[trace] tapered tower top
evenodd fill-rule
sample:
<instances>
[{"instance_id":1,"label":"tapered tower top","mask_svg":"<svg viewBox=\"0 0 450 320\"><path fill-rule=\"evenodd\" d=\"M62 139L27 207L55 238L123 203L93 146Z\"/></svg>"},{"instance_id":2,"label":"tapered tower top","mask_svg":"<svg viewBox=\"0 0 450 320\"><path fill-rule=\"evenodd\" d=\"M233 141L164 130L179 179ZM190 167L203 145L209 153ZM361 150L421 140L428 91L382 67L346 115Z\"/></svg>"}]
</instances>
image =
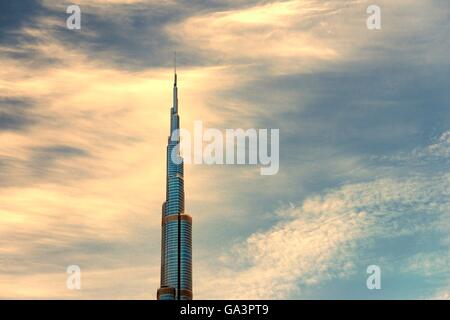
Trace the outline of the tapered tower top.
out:
<instances>
[{"instance_id":1,"label":"tapered tower top","mask_svg":"<svg viewBox=\"0 0 450 320\"><path fill-rule=\"evenodd\" d=\"M176 61L177 63L176 58L176 50L174 53L174 87L178 86L177 85L177 71L176 66L177 68Z\"/></svg>"}]
</instances>

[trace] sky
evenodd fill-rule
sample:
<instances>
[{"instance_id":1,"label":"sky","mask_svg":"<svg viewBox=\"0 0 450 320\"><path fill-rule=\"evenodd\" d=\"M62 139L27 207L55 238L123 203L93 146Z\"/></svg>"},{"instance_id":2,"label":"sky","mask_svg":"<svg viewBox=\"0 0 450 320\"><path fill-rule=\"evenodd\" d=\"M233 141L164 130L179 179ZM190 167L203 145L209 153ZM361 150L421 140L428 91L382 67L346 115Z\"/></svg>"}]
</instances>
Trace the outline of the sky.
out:
<instances>
[{"instance_id":1,"label":"sky","mask_svg":"<svg viewBox=\"0 0 450 320\"><path fill-rule=\"evenodd\" d=\"M177 52L181 127L191 130L196 119L213 128L276 128L280 130L280 167L277 175L263 176L255 165L185 165L186 212L193 216L194 299L450 299L450 61L450 7L447 0L329 0L251 1L241 0L187 1L165 0L84 0L74 1L22 0L0 2L0 299L155 299L160 275L161 205L165 198L165 158L173 80L173 51ZM68 30L66 8L73 3L81 7L81 30ZM382 30L368 30L366 8L373 3L380 7ZM66 268L72 264L81 267L81 290L68 290ZM381 290L369 290L366 285L369 265L380 266Z\"/></svg>"}]
</instances>

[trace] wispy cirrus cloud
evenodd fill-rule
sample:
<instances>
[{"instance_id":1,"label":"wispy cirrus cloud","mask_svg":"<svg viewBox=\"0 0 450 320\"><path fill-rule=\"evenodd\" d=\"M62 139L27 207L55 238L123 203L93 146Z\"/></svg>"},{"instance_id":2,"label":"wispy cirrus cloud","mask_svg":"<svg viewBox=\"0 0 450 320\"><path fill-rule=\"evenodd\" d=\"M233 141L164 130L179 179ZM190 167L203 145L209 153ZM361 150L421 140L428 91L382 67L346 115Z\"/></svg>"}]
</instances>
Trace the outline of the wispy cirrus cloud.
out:
<instances>
[{"instance_id":1,"label":"wispy cirrus cloud","mask_svg":"<svg viewBox=\"0 0 450 320\"><path fill-rule=\"evenodd\" d=\"M443 8L441 3L430 1L410 1L404 2L378 1L377 5L382 7L384 32L367 32L366 23L366 9L372 3L362 0L358 0L342 2L337 0L323 1L312 0L308 1L291 0L262 2L247 6L194 14L181 21L167 26L166 30L175 41L190 51L196 51L204 60L219 63L230 60L234 63L255 66L266 77L268 73L281 74L295 74L308 73L339 68L339 64L350 62L356 63L395 59L400 56L413 62L421 61L428 64L447 63L440 50L426 50L430 46L449 42L446 35L447 28L435 29L435 18L443 22L448 14L447 8ZM413 41L414 34L427 34L427 38L421 45ZM420 19L407 21L406 17L416 17L420 11ZM402 53L406 48L410 52L406 58ZM394 45L400 41L401 47Z\"/></svg>"},{"instance_id":2,"label":"wispy cirrus cloud","mask_svg":"<svg viewBox=\"0 0 450 320\"><path fill-rule=\"evenodd\" d=\"M243 242L235 245L231 252L224 256L222 268L210 267L202 271L201 278L207 277L199 291L207 293L203 298L284 299L289 297L308 298L310 287L323 286L337 279L347 279L364 272L367 265L376 264L385 270L394 270L398 278L419 272L423 278L441 279L442 283L432 283L442 289L446 284L445 280L450 272L448 261L448 249L445 245L435 253L428 247L413 249L420 252L410 258L399 258L395 253L396 242L409 239L430 244L434 241L444 241L450 234L448 222L450 205L450 177L446 171L432 175L419 171L414 173L412 164L408 174L397 178L378 178L372 181L346 185L309 198L298 204L278 210L275 214L282 220L267 230L254 233ZM448 168L448 150L447 131L436 142L421 151L435 158L427 161L426 166L434 166L435 161L446 163ZM348 293L347 297L359 298L368 295L368 289L364 295L365 277L360 277L361 288ZM208 273L216 276L208 278ZM222 288L218 292L212 288ZM430 235L436 238L430 241Z\"/></svg>"}]
</instances>

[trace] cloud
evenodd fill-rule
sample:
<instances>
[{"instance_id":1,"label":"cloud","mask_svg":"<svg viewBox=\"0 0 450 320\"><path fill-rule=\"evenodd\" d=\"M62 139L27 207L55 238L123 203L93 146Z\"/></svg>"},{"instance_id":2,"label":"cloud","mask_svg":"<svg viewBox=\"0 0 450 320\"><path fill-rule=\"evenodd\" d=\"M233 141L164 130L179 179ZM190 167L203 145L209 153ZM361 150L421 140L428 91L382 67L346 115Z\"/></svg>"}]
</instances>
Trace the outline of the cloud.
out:
<instances>
[{"instance_id":1,"label":"cloud","mask_svg":"<svg viewBox=\"0 0 450 320\"><path fill-rule=\"evenodd\" d=\"M310 197L298 205L278 210L276 214L281 218L280 222L267 230L254 233L243 242L238 244L224 257L222 266L217 268L209 267L202 271L199 291L202 298L253 299L280 299L294 296L299 297L311 286L319 286L329 281L339 279L347 279L356 275L359 269L365 268L359 261L365 261L378 242L412 236L425 239L427 234L435 234L442 239L448 237L450 230L449 225L442 225L442 221L448 221L449 217L450 174L446 173L430 176L410 173L402 178L379 178L372 181L345 185L320 195ZM407 263L410 272L419 270L427 276L436 276L436 273L448 273L448 262L436 256L437 260L431 260L427 257L416 256ZM443 134L437 143L425 149L444 162L449 158L441 151L448 148L446 139L448 132ZM384 261L383 267L390 268L395 258L389 258L389 248L384 248L383 259L375 258L376 261Z\"/></svg>"},{"instance_id":2,"label":"cloud","mask_svg":"<svg viewBox=\"0 0 450 320\"><path fill-rule=\"evenodd\" d=\"M421 252L407 259L404 264L403 268L403 272L415 274L424 277L427 281L436 284L433 288L427 290L428 292L422 295L422 299L446 300L450 300L450 283L448 275L449 274L450 258L448 247L444 246L444 249L427 252ZM446 230L449 230L448 225Z\"/></svg>"},{"instance_id":3,"label":"cloud","mask_svg":"<svg viewBox=\"0 0 450 320\"><path fill-rule=\"evenodd\" d=\"M15 98L4 98L0 97L0 131L9 131L22 130L27 127L33 124L34 120L30 116L29 111L31 107L31 103L27 99Z\"/></svg>"},{"instance_id":4,"label":"cloud","mask_svg":"<svg viewBox=\"0 0 450 320\"><path fill-rule=\"evenodd\" d=\"M315 27L299 28L306 26L319 17L323 17L334 14L333 8L311 2L291 1L262 4L257 4L244 9L233 9L225 11L202 14L190 17L178 24L168 26L167 31L173 38L195 50L214 57L218 60L233 61L237 63L246 64L258 61L267 63L269 59L278 64L297 59L333 60L338 58L338 52L314 34L311 29Z\"/></svg>"},{"instance_id":5,"label":"cloud","mask_svg":"<svg viewBox=\"0 0 450 320\"><path fill-rule=\"evenodd\" d=\"M196 52L205 60L220 63L225 61L239 64L255 66L255 73L288 74L310 73L329 69L333 70L340 69L339 64L346 62L357 63L375 61L388 61L397 60L395 54L404 58L400 61L418 61L426 55L426 64L446 63L439 49L430 51L425 49L431 45L440 47L439 43L448 42L443 29L436 30L436 19L443 22L449 9L431 1L415 1L403 2L381 1L377 3L382 9L383 32L370 32L366 26L366 8L371 4L366 1L322 1L314 0L306 1L292 0L284 1L256 2L245 7L227 8L213 12L201 12L174 24L169 24L166 28L169 35L182 46ZM419 34L425 36L427 45L419 45L412 39ZM407 17L421 16L412 23ZM403 55L404 50L408 50L408 55ZM396 46L400 41L402 46Z\"/></svg>"},{"instance_id":6,"label":"cloud","mask_svg":"<svg viewBox=\"0 0 450 320\"><path fill-rule=\"evenodd\" d=\"M0 60L3 67L0 71L1 119L6 119L2 124L0 154L0 214L2 218L0 248L0 296L11 298L30 298L155 297L148 288L156 289L159 276L161 205L164 199L165 167L164 141L167 141L169 112L171 100L172 68L150 68L137 71L118 68L110 61L92 60L83 48L74 48L56 35L54 27L60 22L50 17L41 17L36 20L37 25L26 25L19 31L34 41L22 41L14 50L18 52L33 52L36 61L5 55ZM210 109L206 97L239 84L248 79L236 75L231 66L204 68L180 68L180 98L183 123L187 127L197 118L213 121L220 120ZM80 264L87 275L84 279L85 288L76 295L65 288L65 268L72 264ZM211 193L207 200L202 197L202 177L192 176L188 184L190 200L214 203L220 196L220 190ZM136 268L149 273L144 277L153 279L151 283L141 282L137 278ZM116 285L102 284L110 277L117 277ZM148 285L142 292L135 288L139 281L141 288ZM220 76L221 83L209 81ZM200 223L202 219L200 213L195 220ZM40 63L52 59L53 63ZM134 289L123 289L128 285Z\"/></svg>"},{"instance_id":7,"label":"cloud","mask_svg":"<svg viewBox=\"0 0 450 320\"><path fill-rule=\"evenodd\" d=\"M150 266L140 267L119 268L104 270L85 270L81 264L81 290L68 290L66 286L67 276L66 269L62 267L56 272L38 273L33 273L26 275L10 275L6 277L4 274L0 275L0 282L2 285L2 291L0 291L0 298L5 299L9 299L12 297L20 297L24 299L127 299L130 295L137 299L148 299L148 288L155 288L158 284L159 278L151 275L156 275L159 270ZM101 292L109 292L107 297Z\"/></svg>"},{"instance_id":8,"label":"cloud","mask_svg":"<svg viewBox=\"0 0 450 320\"><path fill-rule=\"evenodd\" d=\"M411 1L409 7L402 3L382 2L384 25L389 32L367 33L364 2L343 1L220 1L206 5L201 1L82 1L82 32L65 29L65 5L51 1L27 2L34 7L10 17L0 36L0 217L0 275L0 296L11 298L144 298L154 298L159 275L160 225L161 204L164 198L164 144L167 138L172 76L172 51L181 49L179 78L182 126L189 129L198 118L208 126L220 128L280 127L282 136L281 173L269 181L258 176L256 168L186 166L187 210L194 215L195 275L195 296L204 298L303 297L310 288L345 279L353 279L360 268L357 257L373 260L360 252L367 248L369 254L383 239L421 235L434 229L440 240L429 245L430 252L448 236L448 202L442 195L448 194L448 132L425 149L417 137L447 125L446 65L445 8L430 6L430 2ZM84 276L82 292L69 292L64 286L68 264L81 264ZM418 147L413 154L394 153L398 149L412 146ZM285 209L288 200L297 204ZM227 251L231 243L237 243L232 251ZM420 19L410 19L420 11ZM230 259L240 263L230 267Z\"/></svg>"}]
</instances>

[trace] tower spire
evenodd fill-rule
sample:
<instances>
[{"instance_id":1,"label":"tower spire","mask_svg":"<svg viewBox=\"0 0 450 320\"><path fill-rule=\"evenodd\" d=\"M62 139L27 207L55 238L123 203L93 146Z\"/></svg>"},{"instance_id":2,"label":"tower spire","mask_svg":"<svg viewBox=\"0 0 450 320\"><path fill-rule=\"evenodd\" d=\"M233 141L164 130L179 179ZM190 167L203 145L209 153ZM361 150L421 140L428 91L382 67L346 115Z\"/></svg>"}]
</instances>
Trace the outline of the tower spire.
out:
<instances>
[{"instance_id":1,"label":"tower spire","mask_svg":"<svg viewBox=\"0 0 450 320\"><path fill-rule=\"evenodd\" d=\"M173 97L173 111L176 115L178 112L178 99L177 77L177 73L176 66L177 68L176 61L176 52L174 52L174 78Z\"/></svg>"},{"instance_id":2,"label":"tower spire","mask_svg":"<svg viewBox=\"0 0 450 320\"><path fill-rule=\"evenodd\" d=\"M177 67L176 54L176 50L174 53L174 86L177 86Z\"/></svg>"}]
</instances>

